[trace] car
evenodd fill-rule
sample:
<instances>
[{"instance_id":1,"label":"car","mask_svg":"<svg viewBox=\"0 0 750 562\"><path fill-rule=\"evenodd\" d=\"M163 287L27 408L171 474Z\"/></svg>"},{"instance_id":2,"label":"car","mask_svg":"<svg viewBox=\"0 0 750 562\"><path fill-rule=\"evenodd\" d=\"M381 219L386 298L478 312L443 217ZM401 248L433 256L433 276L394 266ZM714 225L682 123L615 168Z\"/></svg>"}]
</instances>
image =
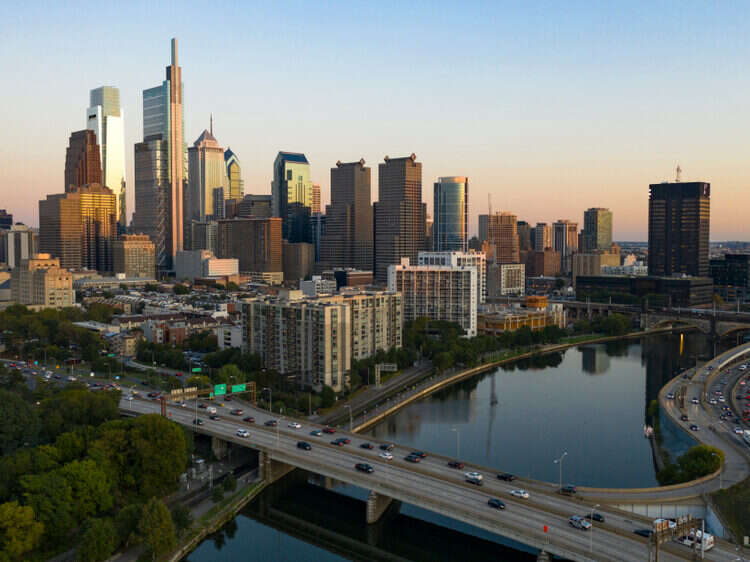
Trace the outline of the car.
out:
<instances>
[{"instance_id":1,"label":"car","mask_svg":"<svg viewBox=\"0 0 750 562\"><path fill-rule=\"evenodd\" d=\"M638 535L646 538L650 538L653 533L654 532L650 529L637 529L633 532Z\"/></svg>"},{"instance_id":2,"label":"car","mask_svg":"<svg viewBox=\"0 0 750 562\"><path fill-rule=\"evenodd\" d=\"M295 429L299 429L302 427L300 423L293 421L291 422L289 422L288 427L291 428Z\"/></svg>"},{"instance_id":3,"label":"car","mask_svg":"<svg viewBox=\"0 0 750 562\"><path fill-rule=\"evenodd\" d=\"M243 410L241 409L234 409L230 411L230 414L235 416L239 416L243 414Z\"/></svg>"},{"instance_id":4,"label":"car","mask_svg":"<svg viewBox=\"0 0 750 562\"><path fill-rule=\"evenodd\" d=\"M602 523L606 522L604 516L597 512L595 512L592 514L590 513L585 515L585 518L591 520Z\"/></svg>"},{"instance_id":5,"label":"car","mask_svg":"<svg viewBox=\"0 0 750 562\"><path fill-rule=\"evenodd\" d=\"M530 496L529 496L528 492L522 489L513 489L515 490L511 490L510 494L515 497L523 499L529 499Z\"/></svg>"},{"instance_id":6,"label":"car","mask_svg":"<svg viewBox=\"0 0 750 562\"><path fill-rule=\"evenodd\" d=\"M687 415L683 414L680 417L681 421L689 421L689 419Z\"/></svg>"},{"instance_id":7,"label":"car","mask_svg":"<svg viewBox=\"0 0 750 562\"><path fill-rule=\"evenodd\" d=\"M723 396L719 396L718 399L719 402L721 403L725 403L725 398Z\"/></svg>"},{"instance_id":8,"label":"car","mask_svg":"<svg viewBox=\"0 0 750 562\"><path fill-rule=\"evenodd\" d=\"M717 399L713 398L712 397L709 401L709 404L713 405L717 405L718 403Z\"/></svg>"},{"instance_id":9,"label":"car","mask_svg":"<svg viewBox=\"0 0 750 562\"><path fill-rule=\"evenodd\" d=\"M500 499L494 498L490 498L488 501L488 505L493 508L503 510L505 509L505 504Z\"/></svg>"},{"instance_id":10,"label":"car","mask_svg":"<svg viewBox=\"0 0 750 562\"><path fill-rule=\"evenodd\" d=\"M447 467L458 469L462 469L465 465L461 462L456 460L452 460L447 463Z\"/></svg>"},{"instance_id":11,"label":"car","mask_svg":"<svg viewBox=\"0 0 750 562\"><path fill-rule=\"evenodd\" d=\"M204 425L204 421L201 419L197 418L193 420L193 424L199 426Z\"/></svg>"},{"instance_id":12,"label":"car","mask_svg":"<svg viewBox=\"0 0 750 562\"><path fill-rule=\"evenodd\" d=\"M473 471L465 473L465 481L469 483L479 486L483 486L483 475L478 472Z\"/></svg>"},{"instance_id":13,"label":"car","mask_svg":"<svg viewBox=\"0 0 750 562\"><path fill-rule=\"evenodd\" d=\"M373 467L370 465L366 463L359 463L355 464L355 466L356 470L367 473L373 473L374 471Z\"/></svg>"},{"instance_id":14,"label":"car","mask_svg":"<svg viewBox=\"0 0 750 562\"><path fill-rule=\"evenodd\" d=\"M575 486L571 485L566 485L561 488L560 493L565 495L569 495L571 496L576 494L577 490Z\"/></svg>"},{"instance_id":15,"label":"car","mask_svg":"<svg viewBox=\"0 0 750 562\"><path fill-rule=\"evenodd\" d=\"M338 446L340 447L345 445L345 442L342 440L340 439L336 439L329 442L333 445Z\"/></svg>"},{"instance_id":16,"label":"car","mask_svg":"<svg viewBox=\"0 0 750 562\"><path fill-rule=\"evenodd\" d=\"M244 429L239 429L236 431L236 435L240 437L247 438L251 435L250 434L248 430Z\"/></svg>"},{"instance_id":17,"label":"car","mask_svg":"<svg viewBox=\"0 0 750 562\"><path fill-rule=\"evenodd\" d=\"M410 454L403 458L405 460L412 463L417 463L421 462L421 458Z\"/></svg>"},{"instance_id":18,"label":"car","mask_svg":"<svg viewBox=\"0 0 750 562\"><path fill-rule=\"evenodd\" d=\"M367 442L360 444L360 448L366 449L370 450L374 448L374 447L371 443Z\"/></svg>"},{"instance_id":19,"label":"car","mask_svg":"<svg viewBox=\"0 0 750 562\"><path fill-rule=\"evenodd\" d=\"M322 431L327 434L334 434L336 433L336 429L332 427L325 427Z\"/></svg>"},{"instance_id":20,"label":"car","mask_svg":"<svg viewBox=\"0 0 750 562\"><path fill-rule=\"evenodd\" d=\"M392 444L381 444L379 448L384 451L388 451L389 452L393 450L394 449L394 445Z\"/></svg>"},{"instance_id":21,"label":"car","mask_svg":"<svg viewBox=\"0 0 750 562\"><path fill-rule=\"evenodd\" d=\"M516 480L516 476L510 473L500 473L497 475L497 479L509 482Z\"/></svg>"},{"instance_id":22,"label":"car","mask_svg":"<svg viewBox=\"0 0 750 562\"><path fill-rule=\"evenodd\" d=\"M158 397L159 393L157 392L151 392L146 395L150 398L153 398Z\"/></svg>"},{"instance_id":23,"label":"car","mask_svg":"<svg viewBox=\"0 0 750 562\"><path fill-rule=\"evenodd\" d=\"M577 528L583 530L590 530L592 526L590 522L578 515L574 515L569 518L569 523L572 527Z\"/></svg>"},{"instance_id":24,"label":"car","mask_svg":"<svg viewBox=\"0 0 750 562\"><path fill-rule=\"evenodd\" d=\"M735 434L742 435L743 433L743 429L738 426L735 426L733 430Z\"/></svg>"},{"instance_id":25,"label":"car","mask_svg":"<svg viewBox=\"0 0 750 562\"><path fill-rule=\"evenodd\" d=\"M229 402L233 401L232 400L231 396L226 396L225 399L225 401Z\"/></svg>"},{"instance_id":26,"label":"car","mask_svg":"<svg viewBox=\"0 0 750 562\"><path fill-rule=\"evenodd\" d=\"M393 459L393 457L392 453L386 451L382 451L379 455L379 457L385 460L389 461Z\"/></svg>"},{"instance_id":27,"label":"car","mask_svg":"<svg viewBox=\"0 0 750 562\"><path fill-rule=\"evenodd\" d=\"M271 427L275 427L279 424L278 423L276 420L271 419L272 420L268 420L263 424L266 426Z\"/></svg>"},{"instance_id":28,"label":"car","mask_svg":"<svg viewBox=\"0 0 750 562\"><path fill-rule=\"evenodd\" d=\"M204 403L200 403L198 406L198 408L202 409L206 409L208 407L207 404Z\"/></svg>"},{"instance_id":29,"label":"car","mask_svg":"<svg viewBox=\"0 0 750 562\"><path fill-rule=\"evenodd\" d=\"M303 441L299 441L297 444L297 448L298 448L309 451L310 449L311 451L311 445L307 442Z\"/></svg>"},{"instance_id":30,"label":"car","mask_svg":"<svg viewBox=\"0 0 750 562\"><path fill-rule=\"evenodd\" d=\"M691 424L689 429L695 432L699 431L699 426L695 424Z\"/></svg>"},{"instance_id":31,"label":"car","mask_svg":"<svg viewBox=\"0 0 750 562\"><path fill-rule=\"evenodd\" d=\"M181 377L184 375L180 372L179 372L174 375L177 377Z\"/></svg>"},{"instance_id":32,"label":"car","mask_svg":"<svg viewBox=\"0 0 750 562\"><path fill-rule=\"evenodd\" d=\"M320 436L322 435L322 431L318 429L314 429L316 430L312 430L310 433L311 436Z\"/></svg>"},{"instance_id":33,"label":"car","mask_svg":"<svg viewBox=\"0 0 750 562\"><path fill-rule=\"evenodd\" d=\"M213 413L209 415L209 418L212 420L218 420L219 418L218 414Z\"/></svg>"},{"instance_id":34,"label":"car","mask_svg":"<svg viewBox=\"0 0 750 562\"><path fill-rule=\"evenodd\" d=\"M427 458L426 457L426 453L425 453L421 451L413 451L409 454L419 457L421 459Z\"/></svg>"},{"instance_id":35,"label":"car","mask_svg":"<svg viewBox=\"0 0 750 562\"><path fill-rule=\"evenodd\" d=\"M674 393L671 392L666 395L666 399L673 400L675 397Z\"/></svg>"},{"instance_id":36,"label":"car","mask_svg":"<svg viewBox=\"0 0 750 562\"><path fill-rule=\"evenodd\" d=\"M254 423L255 421L254 417L250 416L246 416L248 417L243 418L243 421L247 423Z\"/></svg>"},{"instance_id":37,"label":"car","mask_svg":"<svg viewBox=\"0 0 750 562\"><path fill-rule=\"evenodd\" d=\"M700 401L699 400L697 397L693 397L691 400L691 403L694 404L699 404Z\"/></svg>"},{"instance_id":38,"label":"car","mask_svg":"<svg viewBox=\"0 0 750 562\"><path fill-rule=\"evenodd\" d=\"M56 380L60 380L61 378L61 376L57 374L55 374L53 378L58 379ZM146 385L148 384L144 382L143 384Z\"/></svg>"}]
</instances>

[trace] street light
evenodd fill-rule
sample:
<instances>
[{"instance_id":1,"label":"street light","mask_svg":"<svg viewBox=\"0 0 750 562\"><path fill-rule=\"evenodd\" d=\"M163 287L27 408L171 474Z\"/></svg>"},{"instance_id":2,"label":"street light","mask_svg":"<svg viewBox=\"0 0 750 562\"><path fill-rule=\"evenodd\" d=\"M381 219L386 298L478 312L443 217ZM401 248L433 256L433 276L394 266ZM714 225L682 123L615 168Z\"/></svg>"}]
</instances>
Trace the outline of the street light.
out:
<instances>
[{"instance_id":1,"label":"street light","mask_svg":"<svg viewBox=\"0 0 750 562\"><path fill-rule=\"evenodd\" d=\"M457 452L456 457L457 461L460 457L460 431L458 428L454 427L450 430L456 433L456 450Z\"/></svg>"},{"instance_id":2,"label":"street light","mask_svg":"<svg viewBox=\"0 0 750 562\"><path fill-rule=\"evenodd\" d=\"M559 480L560 484L559 491L562 492L562 465L564 458L568 455L567 451L565 451L561 456L559 459L554 459L554 464L558 464L559 466L559 475L560 473Z\"/></svg>"},{"instance_id":3,"label":"street light","mask_svg":"<svg viewBox=\"0 0 750 562\"><path fill-rule=\"evenodd\" d=\"M590 552L593 552L593 538L594 520L593 515L596 508L600 507L600 504L597 504L592 507L591 512L591 516L590 521L591 525L590 542Z\"/></svg>"},{"instance_id":4,"label":"street light","mask_svg":"<svg viewBox=\"0 0 750 562\"><path fill-rule=\"evenodd\" d=\"M269 413L271 413L272 407L272 389L268 387L264 387L263 390L264 391L268 391L269 393L269 408L268 406Z\"/></svg>"},{"instance_id":5,"label":"street light","mask_svg":"<svg viewBox=\"0 0 750 562\"><path fill-rule=\"evenodd\" d=\"M349 410L349 420L350 422L349 427L349 431L351 434L353 425L352 420L352 410L351 405L347 404L346 404L343 406Z\"/></svg>"}]
</instances>

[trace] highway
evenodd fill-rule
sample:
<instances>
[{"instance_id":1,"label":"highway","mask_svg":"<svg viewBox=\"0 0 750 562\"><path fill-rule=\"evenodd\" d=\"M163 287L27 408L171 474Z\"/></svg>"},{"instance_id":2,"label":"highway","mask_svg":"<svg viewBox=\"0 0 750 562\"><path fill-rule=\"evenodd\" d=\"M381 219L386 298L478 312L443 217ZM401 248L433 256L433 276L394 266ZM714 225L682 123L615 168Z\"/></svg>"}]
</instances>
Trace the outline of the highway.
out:
<instances>
[{"instance_id":1,"label":"highway","mask_svg":"<svg viewBox=\"0 0 750 562\"><path fill-rule=\"evenodd\" d=\"M567 522L572 514L585 515L592 507L580 500L526 486L529 482L520 479L510 484L499 480L494 472L484 472L484 486L480 488L465 482L464 472L482 469L468 463L462 470L448 468L446 458L429 454L420 464L411 464L402 459L414 449L396 445L393 451L393 461L385 461L379 457L378 442L372 451L359 447L368 440L363 436L338 431L335 435L311 436L310 431L321 427L304 422L301 429L290 429L286 420L245 404L239 405L236 399L222 407L214 404L220 412L220 419L210 420L204 410L197 410L203 426L194 426L195 402L184 408L173 406L168 407L169 417L175 421L224 440L264 451L273 459L340 480L428 509L533 546L543 546L549 538L548 552L577 560L648 560L648 547L646 539L634 534L635 529L650 528L650 520L606 508L596 509L607 519L604 524L594 523L593 542L589 532L574 529ZM124 398L120 408L140 413L159 413L159 402L137 399L130 401ZM660 548L660 560L678 560L690 558L689 548L669 542ZM718 547L706 553L706 560L726 560L731 551ZM490 497L500 498L508 507L499 512L488 507L487 502ZM510 495L511 490L521 486L530 492L529 500L517 499ZM374 467L374 473L367 474L356 471L353 466L358 462L366 462ZM342 435L351 439L351 444L339 447L330 444L331 440ZM311 452L298 449L296 445L299 440L305 440L313 446ZM277 429L262 425L268 419L280 419ZM231 416L229 410L240 406L244 411L242 416ZM250 430L249 438L238 437L236 433L239 428ZM241 418L248 415L255 417L255 424L244 423ZM545 524L549 533L543 533Z\"/></svg>"}]
</instances>

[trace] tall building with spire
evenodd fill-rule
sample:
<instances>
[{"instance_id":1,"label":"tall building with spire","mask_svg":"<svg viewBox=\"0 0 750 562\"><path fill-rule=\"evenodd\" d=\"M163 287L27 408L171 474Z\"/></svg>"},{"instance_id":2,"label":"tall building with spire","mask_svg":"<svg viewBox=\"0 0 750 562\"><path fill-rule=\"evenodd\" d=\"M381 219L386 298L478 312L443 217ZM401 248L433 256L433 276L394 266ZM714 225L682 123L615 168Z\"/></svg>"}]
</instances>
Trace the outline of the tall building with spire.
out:
<instances>
[{"instance_id":1,"label":"tall building with spire","mask_svg":"<svg viewBox=\"0 0 750 562\"><path fill-rule=\"evenodd\" d=\"M101 185L102 177L102 170L99 147L96 134L92 131L87 129L71 133L69 145L66 151L64 192L69 192L80 186L96 183Z\"/></svg>"},{"instance_id":2,"label":"tall building with spire","mask_svg":"<svg viewBox=\"0 0 750 562\"><path fill-rule=\"evenodd\" d=\"M192 146L188 148L188 188L185 199L186 211L185 218L187 224L189 220L204 221L224 217L224 199L227 192L227 180L224 150L213 135L212 126L210 130L204 130ZM222 189L220 200L215 201L215 189Z\"/></svg>"},{"instance_id":3,"label":"tall building with spire","mask_svg":"<svg viewBox=\"0 0 750 562\"><path fill-rule=\"evenodd\" d=\"M90 100L86 115L87 121L87 129L95 133L99 148L102 175L100 183L111 190L115 196L117 204L116 213L119 231L123 231L127 225L126 210L126 188L124 131L123 125L124 115L120 105L120 94L118 88L110 86L102 86L90 91Z\"/></svg>"},{"instance_id":4,"label":"tall building with spire","mask_svg":"<svg viewBox=\"0 0 750 562\"><path fill-rule=\"evenodd\" d=\"M186 151L183 129L183 89L181 68L178 64L177 39L173 37L171 45L171 64L166 67L166 78L161 85L143 91L143 142L135 144L135 213L133 223L135 230L149 235L155 245L157 267L162 270L173 270L173 259L177 252L183 250L184 220L183 197L187 182Z\"/></svg>"},{"instance_id":5,"label":"tall building with spire","mask_svg":"<svg viewBox=\"0 0 750 562\"><path fill-rule=\"evenodd\" d=\"M238 201L242 199L244 195L244 183L242 179L240 161L234 152L228 147L224 154L224 158L226 169L226 174L228 182L228 199L233 199Z\"/></svg>"}]
</instances>

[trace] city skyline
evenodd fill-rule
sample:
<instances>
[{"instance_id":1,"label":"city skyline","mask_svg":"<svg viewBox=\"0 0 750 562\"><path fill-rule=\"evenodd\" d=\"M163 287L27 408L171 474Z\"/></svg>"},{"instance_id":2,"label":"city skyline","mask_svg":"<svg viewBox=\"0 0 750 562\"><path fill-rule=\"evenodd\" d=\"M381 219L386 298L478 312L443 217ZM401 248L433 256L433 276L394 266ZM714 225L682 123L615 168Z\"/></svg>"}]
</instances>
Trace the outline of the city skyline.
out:
<instances>
[{"instance_id":1,"label":"city skyline","mask_svg":"<svg viewBox=\"0 0 750 562\"><path fill-rule=\"evenodd\" d=\"M66 22L86 11L84 3L77 8L22 6L1 25L9 38L6 50L25 55L11 57L6 73L16 88L6 92L5 124L12 140L0 144L5 204L19 220L37 226L36 202L50 192L64 165L66 138L86 126L81 117L81 103L90 90L106 83L119 88L125 119L126 178L134 178L132 148L142 131L141 92L160 79L169 37L180 38L180 63L186 70L185 138L196 139L213 111L217 137L242 160L246 194L270 193L269 163L280 150L304 152L311 163L311 180L322 185L322 207L331 201L328 171L338 160L380 162L385 154L420 154L426 186L446 175L464 175L472 178L468 234L476 234L478 216L491 192L495 209L510 211L531 224L564 216L581 224L584 210L595 205L613 210L615 240L646 240L649 184L672 179L678 162L684 169L684 181L707 181L715 187L711 240L746 239L741 202L747 202L740 138L749 117L741 98L748 85L736 69L750 49L736 32L749 26L747 14L731 5L670 10L669 3L646 11L638 4L618 7L574 4L533 11L516 5L455 7L446 4L432 13L418 5L399 10L399 18L378 7L359 6L356 13L365 26L355 34L334 24L356 11L320 5L310 20L292 10L232 6L214 19L253 28L252 39L232 33L208 40L196 26L198 6L136 4L131 15L118 14L117 33L94 29L74 42L61 34ZM307 87L302 90L251 87L284 79L280 62L293 55L299 59ZM429 32L448 21L460 31L477 30L452 52ZM282 14L301 34L286 44L269 31ZM40 74L57 83L55 99L48 99L32 77ZM469 76L474 87L431 88L431 80L449 79L457 84ZM690 94L695 75L723 96L706 95L703 86ZM216 90L230 70L239 87ZM399 92L385 85L397 76L408 76ZM32 37L23 31L32 19L42 32ZM134 190L128 186L127 210L132 213ZM367 70L353 81L351 73L363 64ZM425 195L429 214L433 214L432 197ZM665 34L675 37L669 45L660 40ZM408 21L419 13L420 24Z\"/></svg>"}]
</instances>

